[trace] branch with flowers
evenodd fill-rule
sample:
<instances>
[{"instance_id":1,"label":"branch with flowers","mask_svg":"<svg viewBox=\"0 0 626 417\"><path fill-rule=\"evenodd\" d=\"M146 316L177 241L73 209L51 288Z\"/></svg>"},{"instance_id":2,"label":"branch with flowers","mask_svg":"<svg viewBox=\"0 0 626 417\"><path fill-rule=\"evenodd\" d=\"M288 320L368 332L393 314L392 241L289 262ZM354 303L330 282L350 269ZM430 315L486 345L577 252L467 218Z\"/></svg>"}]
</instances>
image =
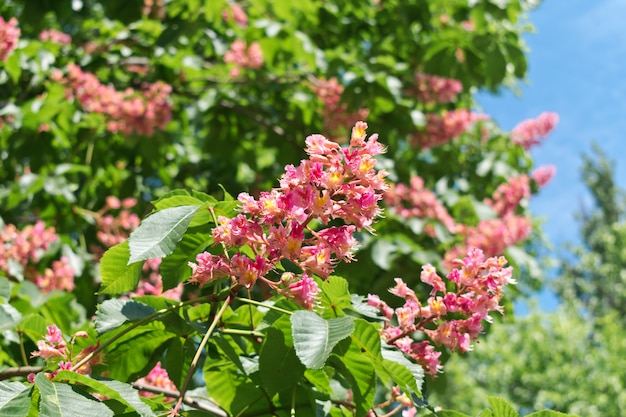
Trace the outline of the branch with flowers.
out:
<instances>
[{"instance_id":1,"label":"branch with flowers","mask_svg":"<svg viewBox=\"0 0 626 417\"><path fill-rule=\"evenodd\" d=\"M390 307L377 293L361 297L349 292L349 281L333 273L339 263L355 262L355 250L364 233L374 234L374 221L383 214L380 205L387 187L385 171L376 169L376 157L385 151L376 134L367 137L365 122L356 122L346 149L318 134L306 138L307 158L297 166L287 165L277 187L256 197L241 192L236 200L227 194L223 202L200 192L174 191L154 202L155 209L126 240L110 248L101 259L102 294L114 295L136 290L144 262L162 257L161 271L178 271L174 278L164 273L164 291L183 282L198 289L196 297L180 302L153 295L109 299L101 304L96 312L94 332L78 332L68 343L55 325L49 325L47 334L30 356L46 359L45 372L27 378L34 386L29 395L45 403L47 390L66 384L91 394L89 407L95 412L114 398L125 411L140 412L142 403L127 383L148 368L153 370L134 384L152 383L169 394L149 398L172 415L183 414L191 405L185 398L201 389L206 400L228 415L278 414L320 408L331 414L370 415L416 414L418 407L428 407L421 391L425 373L433 378L444 369L439 361L442 348L467 353L493 311L504 311L499 303L505 286L514 281L503 257L486 257L480 249L470 249L466 256L453 262L454 267L444 280L431 265L424 266L420 279L432 287L429 299L421 300L399 277L389 291L405 301L396 308ZM117 200L109 199L111 208L118 208ZM204 388L195 380L202 375ZM381 391L388 397L379 403Z\"/></svg>"}]
</instances>

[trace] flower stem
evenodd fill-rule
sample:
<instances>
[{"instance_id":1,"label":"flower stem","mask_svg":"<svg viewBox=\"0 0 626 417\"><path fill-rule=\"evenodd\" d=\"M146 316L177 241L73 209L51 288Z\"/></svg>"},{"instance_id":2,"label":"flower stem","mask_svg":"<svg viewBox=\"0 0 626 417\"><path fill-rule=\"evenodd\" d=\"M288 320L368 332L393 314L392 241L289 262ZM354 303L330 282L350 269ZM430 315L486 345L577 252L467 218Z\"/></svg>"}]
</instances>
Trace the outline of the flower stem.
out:
<instances>
[{"instance_id":1,"label":"flower stem","mask_svg":"<svg viewBox=\"0 0 626 417\"><path fill-rule=\"evenodd\" d=\"M267 304L254 300L246 298L238 298L238 300L242 302L251 304L270 309L287 314L292 316L293 312L271 305Z\"/></svg>"},{"instance_id":2,"label":"flower stem","mask_svg":"<svg viewBox=\"0 0 626 417\"><path fill-rule=\"evenodd\" d=\"M172 412L176 416L182 404L190 381L195 371L203 351L210 337L226 310L233 300L234 297L231 293L224 302L222 306L215 316L209 328L205 334L200 344L192 361L179 395L178 400Z\"/></svg>"}]
</instances>

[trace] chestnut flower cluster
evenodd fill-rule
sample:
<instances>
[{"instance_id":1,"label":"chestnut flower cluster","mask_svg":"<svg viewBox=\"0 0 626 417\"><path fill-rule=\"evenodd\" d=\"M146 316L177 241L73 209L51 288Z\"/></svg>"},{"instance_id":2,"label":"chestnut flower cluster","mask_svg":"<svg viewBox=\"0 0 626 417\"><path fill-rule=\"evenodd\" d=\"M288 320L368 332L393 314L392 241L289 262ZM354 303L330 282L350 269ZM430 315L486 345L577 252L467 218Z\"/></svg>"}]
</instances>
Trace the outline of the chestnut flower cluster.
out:
<instances>
[{"instance_id":1,"label":"chestnut flower cluster","mask_svg":"<svg viewBox=\"0 0 626 417\"><path fill-rule=\"evenodd\" d=\"M168 98L172 86L159 81L153 84L144 83L142 90L138 91L131 88L119 92L113 87L102 84L95 75L85 72L75 64L69 64L68 73L65 77L60 71L53 74L52 79L68 87L67 96L76 98L81 105L86 111L98 113L105 115L107 119L107 129L111 132L120 132L125 135L135 133L148 136L153 135L156 130L163 130L171 118L172 108Z\"/></svg>"},{"instance_id":2,"label":"chestnut flower cluster","mask_svg":"<svg viewBox=\"0 0 626 417\"><path fill-rule=\"evenodd\" d=\"M442 223L451 233L455 233L457 228L455 221L441 202L437 198L434 192L424 187L424 182L422 178L418 176L413 176L410 180L410 187L402 183L392 184L384 196L385 202L394 213L404 218L434 219Z\"/></svg>"},{"instance_id":3,"label":"chestnut flower cluster","mask_svg":"<svg viewBox=\"0 0 626 417\"><path fill-rule=\"evenodd\" d=\"M404 304L394 310L376 295L368 295L368 304L379 309L385 319L385 325L381 332L382 338L389 344L395 346L412 358L424 368L425 372L433 376L442 370L439 358L441 354L435 347L444 346L452 351L469 352L472 348L471 341L476 340L483 329L483 321L491 322L490 311L504 312L499 304L505 285L516 283L512 276L512 267L506 267L507 262L504 257L486 257L481 249L471 248L465 257L454 261L455 268L447 276L445 282L431 265L424 265L420 276L421 281L432 287L428 301L423 304L412 290L399 278L395 279L396 285L388 291L404 300ZM411 336L420 331L429 339L416 341Z\"/></svg>"},{"instance_id":4,"label":"chestnut flower cluster","mask_svg":"<svg viewBox=\"0 0 626 417\"><path fill-rule=\"evenodd\" d=\"M541 143L540 139L546 138L555 127L559 119L558 114L551 112L544 112L535 119L528 119L518 124L511 132L511 138L513 142L522 146L526 149L530 149L533 146Z\"/></svg>"},{"instance_id":5,"label":"chestnut flower cluster","mask_svg":"<svg viewBox=\"0 0 626 417\"><path fill-rule=\"evenodd\" d=\"M231 256L203 252L197 256L196 262L189 264L192 269L191 282L203 285L228 275L238 284L250 289L258 279L307 308L312 308L318 290L313 274L325 278L330 275L339 261L350 262L357 242L353 234L360 229L372 230L373 220L382 213L378 205L385 187L386 171L375 171L375 156L385 151L376 134L366 137L367 124L359 121L353 128L349 147L344 148L318 134L307 137L305 150L310 157L298 166L288 165L279 181L280 187L260 194L258 200L246 193L239 194L238 199L242 205L240 214L233 218L218 217L218 225L212 230L214 241L230 249L246 246L252 251L252 256L239 252ZM302 275L285 273L277 283L264 277L284 258L301 267ZM345 224L329 226L329 221L339 218ZM324 227L315 229L311 226L312 221Z\"/></svg>"},{"instance_id":6,"label":"chestnut flower cluster","mask_svg":"<svg viewBox=\"0 0 626 417\"><path fill-rule=\"evenodd\" d=\"M154 367L146 376L141 378L136 381L136 384L150 386L158 388L163 388L170 391L174 392L178 391L174 383L171 381L167 372L164 368L161 367L161 363L157 361L157 363ZM139 394L144 397L153 397L157 395L146 391L139 391ZM172 401L173 398L166 397L165 400L168 401Z\"/></svg>"},{"instance_id":7,"label":"chestnut flower cluster","mask_svg":"<svg viewBox=\"0 0 626 417\"><path fill-rule=\"evenodd\" d=\"M411 141L413 145L425 149L441 145L447 143L454 138L467 131L471 125L478 121L489 119L486 115L474 113L465 109L457 109L450 111L443 111L441 115L434 113L430 113L426 115L426 125L423 130L413 135Z\"/></svg>"},{"instance_id":8,"label":"chestnut flower cluster","mask_svg":"<svg viewBox=\"0 0 626 417\"><path fill-rule=\"evenodd\" d=\"M368 108L360 108L355 112L349 112L346 104L341 103L341 97L345 88L334 77L329 79L312 79L310 86L317 96L324 104L322 115L324 122L324 131L330 132L331 140L343 136L344 126L352 126L356 121L366 119L369 113Z\"/></svg>"},{"instance_id":9,"label":"chestnut flower cluster","mask_svg":"<svg viewBox=\"0 0 626 417\"><path fill-rule=\"evenodd\" d=\"M510 177L507 182L498 186L491 199L486 199L485 203L493 208L500 217L510 213L514 213L524 198L528 198L531 194L530 189L530 177L524 174L518 177Z\"/></svg>"},{"instance_id":10,"label":"chestnut flower cluster","mask_svg":"<svg viewBox=\"0 0 626 417\"><path fill-rule=\"evenodd\" d=\"M552 179L556 173L556 166L549 164L547 165L543 165L535 169L531 174L531 178L536 182L539 187L542 187L548 184Z\"/></svg>"},{"instance_id":11,"label":"chestnut flower cluster","mask_svg":"<svg viewBox=\"0 0 626 417\"><path fill-rule=\"evenodd\" d=\"M44 41L49 41L56 44L63 45L67 45L71 44L72 39L70 35L54 29L47 29L49 30L44 30L38 35L39 40Z\"/></svg>"},{"instance_id":12,"label":"chestnut flower cluster","mask_svg":"<svg viewBox=\"0 0 626 417\"><path fill-rule=\"evenodd\" d=\"M243 68L259 69L264 63L262 51L258 42L252 42L248 47L244 40L238 39L232 43L229 50L225 53L224 58L225 63L231 63L235 65L230 72L231 77L235 78L239 76Z\"/></svg>"},{"instance_id":13,"label":"chestnut flower cluster","mask_svg":"<svg viewBox=\"0 0 626 417\"><path fill-rule=\"evenodd\" d=\"M236 3L231 3L227 9L222 10L222 18L227 22L232 19L238 25L243 28L246 28L248 24L248 16L240 5Z\"/></svg>"},{"instance_id":14,"label":"chestnut flower cluster","mask_svg":"<svg viewBox=\"0 0 626 417\"><path fill-rule=\"evenodd\" d=\"M455 259L467 251L467 248L474 247L479 248L488 256L495 256L504 252L508 247L521 242L527 238L532 230L532 225L530 219L524 216L520 216L509 213L500 218L481 220L477 226L458 225L458 232L465 237L463 243L455 247L445 254L443 265L447 268L451 268Z\"/></svg>"},{"instance_id":15,"label":"chestnut flower cluster","mask_svg":"<svg viewBox=\"0 0 626 417\"><path fill-rule=\"evenodd\" d=\"M17 26L18 22L15 18L11 18L9 21L5 21L0 15L0 61L5 61L12 52L17 46L18 41L21 33L20 29Z\"/></svg>"},{"instance_id":16,"label":"chestnut flower cluster","mask_svg":"<svg viewBox=\"0 0 626 417\"><path fill-rule=\"evenodd\" d=\"M34 265L40 260L43 255L58 238L54 228L47 228L41 220L32 225L27 226L20 231L12 224L5 225L0 231L0 270L10 276L14 273L14 265L19 265L23 271L24 278L34 282L42 292L47 293L53 290L61 290L72 291L74 287L74 271L66 257L62 257L58 260L52 261L52 268L45 268L42 274Z\"/></svg>"},{"instance_id":17,"label":"chestnut flower cluster","mask_svg":"<svg viewBox=\"0 0 626 417\"><path fill-rule=\"evenodd\" d=\"M454 79L442 77L421 73L416 73L415 76L414 86L412 91L417 97L419 102L426 104L448 103L454 101L463 88L461 82Z\"/></svg>"},{"instance_id":18,"label":"chestnut flower cluster","mask_svg":"<svg viewBox=\"0 0 626 417\"><path fill-rule=\"evenodd\" d=\"M31 358L36 357L40 357L46 360L48 364L54 363L59 367L51 373L45 373L50 380L61 370L72 370L73 363L77 363L95 350L98 346L91 346L82 350L76 354L73 347L77 338L88 338L88 334L84 331L75 332L70 341L69 346L58 327L54 324L47 326L47 333L42 340L37 341L37 350L31 352ZM83 374L90 374L93 366L101 364L101 356L97 353L87 362L74 371L78 373ZM34 383L35 374L30 373L28 377L29 382Z\"/></svg>"}]
</instances>

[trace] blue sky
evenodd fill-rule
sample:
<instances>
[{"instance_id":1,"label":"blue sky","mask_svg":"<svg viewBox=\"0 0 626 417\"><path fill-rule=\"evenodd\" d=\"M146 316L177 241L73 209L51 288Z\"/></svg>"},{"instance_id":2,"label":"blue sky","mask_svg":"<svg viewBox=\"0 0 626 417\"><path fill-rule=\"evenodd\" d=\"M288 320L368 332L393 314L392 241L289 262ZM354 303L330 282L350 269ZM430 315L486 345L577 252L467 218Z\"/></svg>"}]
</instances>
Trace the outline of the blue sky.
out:
<instances>
[{"instance_id":1,"label":"blue sky","mask_svg":"<svg viewBox=\"0 0 626 417\"><path fill-rule=\"evenodd\" d=\"M546 219L544 230L558 251L564 242L578 240L578 227L574 220L574 213L585 203L589 204L589 198L585 191L580 174L581 154L590 152L592 141L597 142L616 163L618 184L626 188L626 152L622 144L626 142L626 27L626 0L547 0L529 14L537 32L524 36L529 49L529 68L527 83L520 85L522 94L518 97L508 90L497 96L482 94L477 98L485 112L489 114L505 129L511 129L521 120L538 116L542 111L554 111L560 115L560 124L543 144L532 149L537 165L550 163L557 166L557 176L530 203L534 214ZM541 298L541 305L550 309L555 303L545 292Z\"/></svg>"},{"instance_id":2,"label":"blue sky","mask_svg":"<svg viewBox=\"0 0 626 417\"><path fill-rule=\"evenodd\" d=\"M530 19L536 28L536 33L524 36L530 49L528 82L521 85L522 94L519 98L507 90L500 95L479 95L479 101L485 111L489 114L505 129L510 129L523 119L537 117L542 111L554 111L560 115L560 124L544 144L532 149L536 164L552 163L558 167L557 177L530 203L535 215L546 217L545 231L555 244L577 239L577 226L573 221L573 213L577 211L583 201L589 201L582 184L580 171L582 154L590 151L592 141L596 141L617 162L617 179L620 186L626 186L626 153L622 144L626 142L626 28L626 0L547 0L530 14Z\"/></svg>"}]
</instances>

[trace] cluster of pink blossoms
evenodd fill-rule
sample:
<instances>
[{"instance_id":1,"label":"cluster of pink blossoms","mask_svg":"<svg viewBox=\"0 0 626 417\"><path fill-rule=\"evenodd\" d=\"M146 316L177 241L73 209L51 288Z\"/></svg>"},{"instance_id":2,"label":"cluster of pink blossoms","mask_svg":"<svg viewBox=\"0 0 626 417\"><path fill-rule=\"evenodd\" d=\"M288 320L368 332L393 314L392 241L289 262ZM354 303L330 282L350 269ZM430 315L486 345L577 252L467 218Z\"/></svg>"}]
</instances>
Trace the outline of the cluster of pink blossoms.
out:
<instances>
[{"instance_id":1,"label":"cluster of pink blossoms","mask_svg":"<svg viewBox=\"0 0 626 417\"><path fill-rule=\"evenodd\" d=\"M177 389L174 383L171 381L167 372L164 368L161 367L161 363L157 361L157 363L151 371L146 376L141 378L136 381L137 384L151 386L157 388L162 388L170 391L177 392ZM139 391L140 395L144 397L152 397L156 395L152 393L144 391ZM172 398L166 397L166 401L170 401L174 399Z\"/></svg>"},{"instance_id":2,"label":"cluster of pink blossoms","mask_svg":"<svg viewBox=\"0 0 626 417\"><path fill-rule=\"evenodd\" d=\"M107 130L114 132L120 132L126 135L137 133L143 135L153 135L155 130L163 130L171 118L172 107L168 99L172 87L162 81L151 84L145 83L141 92L130 88L123 91L118 91L113 87L102 84L94 74L84 72L77 65L71 64L68 67L68 73L65 77L60 71L52 75L54 80L68 86L68 97L75 97L86 111L104 114L107 118Z\"/></svg>"},{"instance_id":3,"label":"cluster of pink blossoms","mask_svg":"<svg viewBox=\"0 0 626 417\"><path fill-rule=\"evenodd\" d=\"M0 15L0 61L5 61L11 53L17 46L17 45L21 31L17 26L18 22L15 18L11 18L9 21L5 21Z\"/></svg>"},{"instance_id":4,"label":"cluster of pink blossoms","mask_svg":"<svg viewBox=\"0 0 626 417\"><path fill-rule=\"evenodd\" d=\"M27 226L21 231L11 224L5 225L0 232L0 270L10 276L12 268L11 262L19 264L23 269L25 278L35 283L40 290L45 293L55 290L73 291L74 287L74 271L66 257L62 257L58 260L52 261L52 268L45 268L42 274L34 265L41 259L44 253L49 249L51 244L59 240L54 228L47 228L41 220L32 225Z\"/></svg>"},{"instance_id":5,"label":"cluster of pink blossoms","mask_svg":"<svg viewBox=\"0 0 626 417\"><path fill-rule=\"evenodd\" d=\"M550 164L548 165L544 165L537 168L531 173L531 178L536 182L539 187L542 187L548 184L552 179L556 173L556 167Z\"/></svg>"},{"instance_id":6,"label":"cluster of pink blossoms","mask_svg":"<svg viewBox=\"0 0 626 417\"><path fill-rule=\"evenodd\" d=\"M454 138L460 135L468 130L470 126L479 121L489 119L486 115L474 113L465 109L458 109L450 111L443 111L441 115L430 113L426 115L426 125L423 131L418 132L412 137L411 141L414 145L425 149L441 145L447 143Z\"/></svg>"},{"instance_id":7,"label":"cluster of pink blossoms","mask_svg":"<svg viewBox=\"0 0 626 417\"><path fill-rule=\"evenodd\" d=\"M72 40L71 36L60 31L53 29L49 29L41 32L38 37L40 41L49 41L61 45L67 45L71 44L71 40Z\"/></svg>"},{"instance_id":8,"label":"cluster of pink blossoms","mask_svg":"<svg viewBox=\"0 0 626 417\"><path fill-rule=\"evenodd\" d=\"M495 256L504 252L508 247L521 242L529 236L532 230L532 224L528 217L520 216L509 213L500 218L484 220L480 221L478 225L474 227L465 225L458 225L458 233L464 236L464 241L461 245L457 246L445 254L443 263L447 268L451 268L455 259L467 251L467 249L472 247L479 248L488 256Z\"/></svg>"},{"instance_id":9,"label":"cluster of pink blossoms","mask_svg":"<svg viewBox=\"0 0 626 417\"><path fill-rule=\"evenodd\" d=\"M313 79L310 86L317 96L324 104L323 112L324 126L324 131L329 132L332 139L343 137L344 127L354 125L357 121L366 119L369 113L368 108L361 108L354 112L349 112L346 104L341 104L341 97L345 88L334 77L328 80L324 79Z\"/></svg>"},{"instance_id":10,"label":"cluster of pink blossoms","mask_svg":"<svg viewBox=\"0 0 626 417\"><path fill-rule=\"evenodd\" d=\"M248 47L244 40L238 39L232 43L229 50L225 53L224 58L225 63L231 63L235 65L230 71L231 77L235 78L239 76L243 68L257 69L261 67L264 63L262 51L258 42L252 42Z\"/></svg>"},{"instance_id":11,"label":"cluster of pink blossoms","mask_svg":"<svg viewBox=\"0 0 626 417\"><path fill-rule=\"evenodd\" d=\"M507 262L504 257L486 257L480 249L473 248L468 251L467 256L454 262L455 268L447 276L447 281L454 284L455 291L448 291L446 282L439 276L432 265L424 265L420 277L421 281L433 287L427 302L423 305L412 290L399 278L395 279L396 285L390 289L391 293L406 300L404 305L394 310L377 296L370 294L368 298L368 304L378 308L386 320L385 325L381 332L382 337L387 343L397 347L423 366L426 373L435 376L442 368L439 361L440 352L434 346L444 346L453 351L458 350L463 353L472 349L471 341L476 339L483 330L483 321L491 322L490 311L504 312L498 301L502 298L504 285L516 283L512 278L512 267L506 267ZM424 333L430 340L416 341L410 336L419 331Z\"/></svg>"},{"instance_id":12,"label":"cluster of pink blossoms","mask_svg":"<svg viewBox=\"0 0 626 417\"><path fill-rule=\"evenodd\" d=\"M424 104L448 103L454 101L459 93L462 91L463 87L460 81L454 79L442 77L421 73L416 73L413 90L419 101Z\"/></svg>"},{"instance_id":13,"label":"cluster of pink blossoms","mask_svg":"<svg viewBox=\"0 0 626 417\"><path fill-rule=\"evenodd\" d=\"M418 176L413 176L410 180L410 186L400 183L391 185L389 189L384 196L385 202L392 211L394 213L404 218L409 218L434 219L442 223L451 233L455 233L456 229L456 225L455 221L441 202L437 198L435 194L431 190L424 188L424 182L422 178Z\"/></svg>"},{"instance_id":14,"label":"cluster of pink blossoms","mask_svg":"<svg viewBox=\"0 0 626 417\"><path fill-rule=\"evenodd\" d=\"M535 119L528 119L518 124L511 132L511 138L513 142L522 146L526 149L541 143L540 139L547 137L557 124L559 119L558 114L550 112L544 112Z\"/></svg>"},{"instance_id":15,"label":"cluster of pink blossoms","mask_svg":"<svg viewBox=\"0 0 626 417\"><path fill-rule=\"evenodd\" d=\"M240 285L250 288L258 279L308 308L312 308L318 290L316 282L311 278L314 274L326 279L339 261L350 262L357 242L352 233L363 228L371 231L373 220L382 213L378 205L386 186L385 182L386 172L374 170L375 156L385 151L376 135L366 136L367 124L359 122L353 127L349 148L344 148L320 135L311 135L306 140L306 151L309 157L298 166L288 165L280 179L280 187L263 193L256 199L246 193L241 193L238 198L242 205L240 214L233 218L219 217L218 224L213 230L214 242L232 249L247 246L255 253L252 257L239 252L231 256L202 253L197 256L196 263L189 263L193 273L189 281L202 285L227 276ZM303 272L299 279L293 274L283 274L281 281L275 282L264 277L283 259L287 259L300 267ZM341 226L327 226L332 219L341 219L345 224ZM328 227L316 231L309 226L312 221Z\"/></svg>"},{"instance_id":16,"label":"cluster of pink blossoms","mask_svg":"<svg viewBox=\"0 0 626 417\"><path fill-rule=\"evenodd\" d=\"M222 11L222 18L226 21L234 20L234 22L243 28L247 27L248 23L248 16L240 5L236 3L231 3L228 8Z\"/></svg>"},{"instance_id":17,"label":"cluster of pink blossoms","mask_svg":"<svg viewBox=\"0 0 626 417\"><path fill-rule=\"evenodd\" d=\"M106 205L97 212L91 213L95 221L98 228L96 235L98 239L105 248L109 248L127 240L131 232L138 227L140 223L140 219L138 215L130 211L137 203L136 198L126 198L122 200L114 196L110 196L105 199ZM174 288L164 292L162 278L159 272L159 267L161 262L161 258L153 258L145 261L142 267L142 272L144 276L139 282L136 291L130 294L131 297L136 296L148 295L163 296L170 299L176 300L180 300L182 295L183 285L181 284ZM91 247L92 253L101 256L103 252L100 247ZM113 215L112 210L117 212Z\"/></svg>"},{"instance_id":18,"label":"cluster of pink blossoms","mask_svg":"<svg viewBox=\"0 0 626 417\"><path fill-rule=\"evenodd\" d=\"M94 214L94 218L98 227L97 236L98 240L107 248L114 246L126 240L131 232L138 227L140 223L140 219L138 215L130 211L137 203L136 198L128 198L121 200L114 196L108 196L105 200L106 203L104 207ZM116 215L111 214L111 210L120 210ZM93 253L98 253L95 249Z\"/></svg>"},{"instance_id":19,"label":"cluster of pink blossoms","mask_svg":"<svg viewBox=\"0 0 626 417\"><path fill-rule=\"evenodd\" d=\"M528 198L531 194L530 189L530 177L524 174L518 177L509 178L508 182L499 185L493 194L492 199L486 199L485 203L493 208L496 213L500 216L515 212L524 198Z\"/></svg>"},{"instance_id":20,"label":"cluster of pink blossoms","mask_svg":"<svg viewBox=\"0 0 626 417\"><path fill-rule=\"evenodd\" d=\"M56 363L58 369L51 373L45 373L51 380L61 370L72 370L73 363L77 363L95 350L97 346L91 346L81 350L78 354L74 354L73 346L77 338L88 338L88 334L83 331L76 332L72 337L69 346L58 327L54 324L47 326L47 333L44 337L44 339L37 342L37 350L31 353L31 358L36 357L40 357L44 359L48 362ZM86 374L90 374L93 366L101 364L101 359L100 355L94 355L89 361L76 370L77 373ZM33 384L35 374L28 374L28 380Z\"/></svg>"}]
</instances>

